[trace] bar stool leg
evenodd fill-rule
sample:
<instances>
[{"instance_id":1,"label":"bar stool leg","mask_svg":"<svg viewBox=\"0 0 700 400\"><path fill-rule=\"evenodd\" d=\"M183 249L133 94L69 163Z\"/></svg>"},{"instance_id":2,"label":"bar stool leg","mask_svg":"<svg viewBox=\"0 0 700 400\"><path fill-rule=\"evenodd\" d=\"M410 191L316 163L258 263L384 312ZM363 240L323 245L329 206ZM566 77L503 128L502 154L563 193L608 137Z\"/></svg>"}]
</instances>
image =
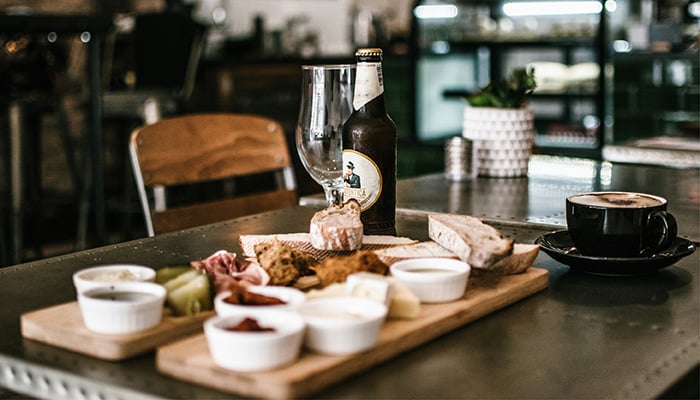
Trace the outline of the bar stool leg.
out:
<instances>
[{"instance_id":1,"label":"bar stool leg","mask_svg":"<svg viewBox=\"0 0 700 400\"><path fill-rule=\"evenodd\" d=\"M10 260L12 264L18 264L22 262L23 256L23 217L22 213L23 195L22 169L23 161L22 157L23 153L22 134L23 113L22 106L17 102L12 102L9 106L9 119L10 165L11 198L10 229L11 242L10 249Z\"/></svg>"}]
</instances>

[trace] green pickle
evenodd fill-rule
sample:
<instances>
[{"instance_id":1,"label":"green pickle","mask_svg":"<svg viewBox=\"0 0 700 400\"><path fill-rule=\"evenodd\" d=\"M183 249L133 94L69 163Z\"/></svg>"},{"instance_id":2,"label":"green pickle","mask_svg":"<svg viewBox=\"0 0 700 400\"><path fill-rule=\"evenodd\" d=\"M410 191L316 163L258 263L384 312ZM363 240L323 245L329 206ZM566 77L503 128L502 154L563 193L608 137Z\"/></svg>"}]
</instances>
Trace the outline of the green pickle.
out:
<instances>
[{"instance_id":1,"label":"green pickle","mask_svg":"<svg viewBox=\"0 0 700 400\"><path fill-rule=\"evenodd\" d=\"M190 270L181 274L170 280L166 281L163 285L169 293L185 285L190 281L196 277L202 274L202 272L196 270L190 269Z\"/></svg>"},{"instance_id":2,"label":"green pickle","mask_svg":"<svg viewBox=\"0 0 700 400\"><path fill-rule=\"evenodd\" d=\"M182 274L191 270L190 266L183 265L181 266L177 266L165 267L157 270L155 280L156 283L163 284L172 279Z\"/></svg>"},{"instance_id":3,"label":"green pickle","mask_svg":"<svg viewBox=\"0 0 700 400\"><path fill-rule=\"evenodd\" d=\"M207 275L198 272L196 276L183 285L180 286L173 290L168 290L167 301L168 305L177 316L188 316L196 314L200 312L213 309L212 293L210 281Z\"/></svg>"},{"instance_id":4,"label":"green pickle","mask_svg":"<svg viewBox=\"0 0 700 400\"><path fill-rule=\"evenodd\" d=\"M208 311L213 309L213 292L209 278L205 272L201 271L195 270L188 266L172 266L159 269L156 273L156 282L164 286L167 291L166 306L171 309L176 316L188 316L196 314L203 311Z\"/></svg>"}]
</instances>

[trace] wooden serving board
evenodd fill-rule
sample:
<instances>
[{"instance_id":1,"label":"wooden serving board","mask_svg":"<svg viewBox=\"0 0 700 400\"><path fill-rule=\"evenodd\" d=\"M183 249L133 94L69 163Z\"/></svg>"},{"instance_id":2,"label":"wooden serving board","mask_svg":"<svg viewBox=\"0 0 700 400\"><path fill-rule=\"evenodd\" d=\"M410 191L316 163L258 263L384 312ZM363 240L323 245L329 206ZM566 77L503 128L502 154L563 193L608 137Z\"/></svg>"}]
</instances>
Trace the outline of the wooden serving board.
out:
<instances>
[{"instance_id":1,"label":"wooden serving board","mask_svg":"<svg viewBox=\"0 0 700 400\"><path fill-rule=\"evenodd\" d=\"M482 282L479 286L470 285L463 298L454 302L438 304L422 304L419 316L413 320L388 320L383 327L377 347L359 354L339 356L324 355L303 350L299 359L292 364L272 371L249 373L231 371L217 366L210 355L204 334L197 335L159 347L156 356L157 367L160 372L185 381L240 395L275 399L305 397L347 377L424 343L445 333L482 317L544 289L548 286L548 272L539 268L529 268L524 274L502 276L497 282L490 284Z\"/></svg>"},{"instance_id":2,"label":"wooden serving board","mask_svg":"<svg viewBox=\"0 0 700 400\"><path fill-rule=\"evenodd\" d=\"M78 303L74 301L34 311L21 315L21 334L25 338L106 360L116 361L124 359L153 350L158 346L202 331L203 321L214 314L213 311L201 313L195 316L187 317L176 317L165 315L159 325L144 331L128 334L102 334L91 331L84 325Z\"/></svg>"}]
</instances>

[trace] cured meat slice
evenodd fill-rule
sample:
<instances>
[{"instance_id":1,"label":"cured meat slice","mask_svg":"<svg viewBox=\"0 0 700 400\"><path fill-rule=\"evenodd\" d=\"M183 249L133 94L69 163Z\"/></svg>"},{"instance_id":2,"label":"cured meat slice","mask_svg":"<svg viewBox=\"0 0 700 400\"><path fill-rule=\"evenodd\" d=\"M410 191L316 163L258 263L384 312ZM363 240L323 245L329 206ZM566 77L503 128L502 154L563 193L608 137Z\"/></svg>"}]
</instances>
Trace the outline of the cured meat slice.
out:
<instances>
[{"instance_id":1,"label":"cured meat slice","mask_svg":"<svg viewBox=\"0 0 700 400\"><path fill-rule=\"evenodd\" d=\"M252 285L267 285L270 279L266 271L256 263L246 259L239 257L234 253L229 252L225 250L220 250L205 259L201 260L191 261L191 267L195 269L205 271L213 281L217 293L227 290L233 284L245 286Z\"/></svg>"}]
</instances>

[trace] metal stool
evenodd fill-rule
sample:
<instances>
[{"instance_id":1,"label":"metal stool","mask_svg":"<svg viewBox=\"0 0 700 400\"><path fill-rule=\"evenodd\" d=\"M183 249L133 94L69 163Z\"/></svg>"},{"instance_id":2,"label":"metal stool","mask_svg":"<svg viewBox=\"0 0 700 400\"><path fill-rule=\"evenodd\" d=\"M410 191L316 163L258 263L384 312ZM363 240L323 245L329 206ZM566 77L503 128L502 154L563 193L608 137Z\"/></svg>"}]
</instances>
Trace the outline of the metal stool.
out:
<instances>
[{"instance_id":1,"label":"metal stool","mask_svg":"<svg viewBox=\"0 0 700 400\"><path fill-rule=\"evenodd\" d=\"M17 264L23 262L24 246L24 221L27 198L27 187L31 192L30 198L34 204L38 199L38 188L32 186L37 184L40 176L38 169L31 169L27 172L27 154L29 145L35 148L35 144L30 142L26 125L27 109L38 105L33 98L12 99L7 108L8 129L9 133L8 139L10 159L9 167L10 183L10 211L9 215L10 237L10 242L9 260L11 264ZM41 254L40 246L36 246L37 254ZM38 208L39 217L41 214L41 204ZM27 186L27 181L34 185ZM28 174L32 177L25 179ZM37 218L35 213L33 219Z\"/></svg>"},{"instance_id":2,"label":"metal stool","mask_svg":"<svg viewBox=\"0 0 700 400\"><path fill-rule=\"evenodd\" d=\"M78 169L63 107L60 103L60 98L56 98L53 104L43 95L33 96L29 95L10 100L7 109L8 144L9 150L10 202L9 212L10 242L9 251L4 251L7 263L16 264L23 262L25 226L25 219L28 215L27 210L31 210L31 229L37 239L34 244L34 250L38 257L42 256L41 244L38 237L42 231L41 219L42 213L41 172L40 142L42 131L27 129L29 121L39 123L37 116L47 112L54 112L58 118L59 124L58 131L68 165L68 169L77 198L81 188L83 179Z\"/></svg>"}]
</instances>

